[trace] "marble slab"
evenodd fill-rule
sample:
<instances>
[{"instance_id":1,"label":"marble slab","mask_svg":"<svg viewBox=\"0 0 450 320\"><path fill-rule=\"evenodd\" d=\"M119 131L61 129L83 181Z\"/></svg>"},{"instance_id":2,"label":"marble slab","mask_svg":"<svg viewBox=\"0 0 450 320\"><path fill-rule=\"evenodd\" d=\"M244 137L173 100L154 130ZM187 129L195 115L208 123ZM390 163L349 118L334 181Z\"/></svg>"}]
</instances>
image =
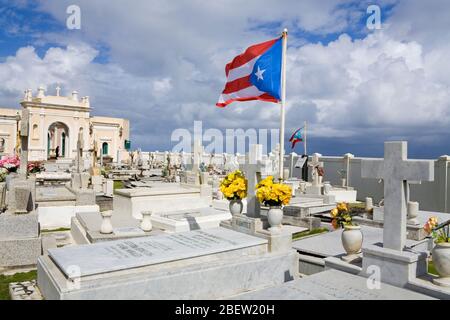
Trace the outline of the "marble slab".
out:
<instances>
[{"instance_id":1,"label":"marble slab","mask_svg":"<svg viewBox=\"0 0 450 320\"><path fill-rule=\"evenodd\" d=\"M118 236L125 236L134 235L138 234L145 235L145 233L142 229L135 227L120 227L118 228L113 228L113 233Z\"/></svg>"},{"instance_id":2,"label":"marble slab","mask_svg":"<svg viewBox=\"0 0 450 320\"><path fill-rule=\"evenodd\" d=\"M236 296L234 299L254 300L355 300L429 300L433 298L413 291L383 283L381 283L379 288L369 288L367 284L367 279L362 277L341 271L335 270L328 270L307 277L285 283L277 286L248 293Z\"/></svg>"},{"instance_id":3,"label":"marble slab","mask_svg":"<svg viewBox=\"0 0 450 320\"><path fill-rule=\"evenodd\" d=\"M200 229L207 229L219 227L221 221L231 220L232 216L229 211L218 210L211 207L205 207L203 208L193 209L187 210L165 211L158 212L152 215L151 219L153 226L170 232L181 232Z\"/></svg>"},{"instance_id":4,"label":"marble slab","mask_svg":"<svg viewBox=\"0 0 450 320\"><path fill-rule=\"evenodd\" d=\"M325 233L299 240L293 242L292 247L302 253L315 255L323 257L336 256L341 256L345 254L341 239L342 229L341 229ZM383 229L381 228L365 226L361 226L361 230L363 234L363 247L371 244L382 243L383 239ZM407 239L406 246L417 244L417 241Z\"/></svg>"},{"instance_id":5,"label":"marble slab","mask_svg":"<svg viewBox=\"0 0 450 320\"><path fill-rule=\"evenodd\" d=\"M216 228L207 230L199 230L182 233L149 237L133 238L125 240L110 241L87 245L74 246L48 250L50 257L66 276L70 277L70 270L74 265L79 268L81 276L86 276L128 269L197 257L244 248L267 244L267 240L247 235L223 228Z\"/></svg>"}]
</instances>

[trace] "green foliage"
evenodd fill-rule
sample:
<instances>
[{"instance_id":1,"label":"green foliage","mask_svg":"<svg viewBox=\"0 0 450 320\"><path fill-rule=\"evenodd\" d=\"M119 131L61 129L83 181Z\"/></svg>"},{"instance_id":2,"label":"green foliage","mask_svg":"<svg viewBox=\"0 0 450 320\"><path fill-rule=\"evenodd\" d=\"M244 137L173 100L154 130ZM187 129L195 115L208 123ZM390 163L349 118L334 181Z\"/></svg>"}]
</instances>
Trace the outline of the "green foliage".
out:
<instances>
[{"instance_id":1,"label":"green foliage","mask_svg":"<svg viewBox=\"0 0 450 320\"><path fill-rule=\"evenodd\" d=\"M309 236L323 233L328 232L328 229L324 227L320 227L322 228L317 228L310 230L306 230L299 233L293 234L293 240L298 240L307 236Z\"/></svg>"},{"instance_id":2,"label":"green foliage","mask_svg":"<svg viewBox=\"0 0 450 320\"><path fill-rule=\"evenodd\" d=\"M120 189L124 188L124 184L123 181L117 180L115 180L113 184L113 188L114 190L116 189Z\"/></svg>"},{"instance_id":3,"label":"green foliage","mask_svg":"<svg viewBox=\"0 0 450 320\"><path fill-rule=\"evenodd\" d=\"M432 260L429 260L428 263L428 273L434 275L439 276L439 275L436 269L435 268L435 267Z\"/></svg>"},{"instance_id":4,"label":"green foliage","mask_svg":"<svg viewBox=\"0 0 450 320\"><path fill-rule=\"evenodd\" d=\"M51 229L45 229L40 232L45 233L60 232L68 231L72 230L69 228L65 228L61 227L63 228Z\"/></svg>"},{"instance_id":5,"label":"green foliage","mask_svg":"<svg viewBox=\"0 0 450 320\"><path fill-rule=\"evenodd\" d=\"M0 300L9 300L11 299L9 293L9 283L16 282L21 282L35 280L37 277L37 271L33 271L22 273L15 273L17 274L6 276L8 275L0 275Z\"/></svg>"}]
</instances>

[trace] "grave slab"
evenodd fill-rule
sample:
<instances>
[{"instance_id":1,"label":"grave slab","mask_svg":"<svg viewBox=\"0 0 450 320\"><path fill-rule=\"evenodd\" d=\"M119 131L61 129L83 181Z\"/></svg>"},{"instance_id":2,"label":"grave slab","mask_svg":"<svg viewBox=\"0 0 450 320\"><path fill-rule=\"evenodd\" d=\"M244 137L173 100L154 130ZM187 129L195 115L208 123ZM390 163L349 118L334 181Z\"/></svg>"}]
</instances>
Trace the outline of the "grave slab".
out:
<instances>
[{"instance_id":1,"label":"grave slab","mask_svg":"<svg viewBox=\"0 0 450 320\"><path fill-rule=\"evenodd\" d=\"M311 237L294 241L292 247L301 253L324 257L331 257L329 256L339 257L346 254L344 248L343 248L341 239L342 229L341 229L325 233L324 233ZM382 242L383 238L383 230L380 228L365 226L361 226L361 230L363 234L363 247ZM407 240L405 245L410 246L416 245L420 242L412 240ZM416 249L426 249L428 244L424 243L422 245L416 246Z\"/></svg>"},{"instance_id":2,"label":"grave slab","mask_svg":"<svg viewBox=\"0 0 450 320\"><path fill-rule=\"evenodd\" d=\"M336 270L329 270L292 281L270 288L264 289L249 293L239 295L233 298L239 300L434 300L431 297L405 289L382 283L379 289L369 289L367 283L367 279L359 276Z\"/></svg>"},{"instance_id":3,"label":"grave slab","mask_svg":"<svg viewBox=\"0 0 450 320\"><path fill-rule=\"evenodd\" d=\"M292 250L281 253L267 253L267 240L220 228L201 230L151 237L112 241L88 245L49 250L49 256L40 258L38 266L38 282L40 290L46 300L57 299L218 299L296 279L298 267L298 254Z\"/></svg>"},{"instance_id":4,"label":"grave slab","mask_svg":"<svg viewBox=\"0 0 450 320\"><path fill-rule=\"evenodd\" d=\"M130 215L137 219L142 219L141 211L152 211L155 213L165 211L169 208L172 210L183 210L203 208L211 205L212 199L211 193L207 195L202 194L203 186L192 186L176 184L168 184L164 186L129 189L117 189L114 193L113 202L114 214L125 215Z\"/></svg>"},{"instance_id":5,"label":"grave slab","mask_svg":"<svg viewBox=\"0 0 450 320\"><path fill-rule=\"evenodd\" d=\"M156 213L151 216L151 219L153 226L169 232L182 232L192 230L214 228L219 227L221 221L232 219L230 212L215 209L210 207L205 208L193 209L192 210L164 211Z\"/></svg>"},{"instance_id":6,"label":"grave slab","mask_svg":"<svg viewBox=\"0 0 450 320\"><path fill-rule=\"evenodd\" d=\"M89 244L98 242L132 238L135 237L151 236L164 233L156 228L155 228L150 232L144 232L140 227L140 221L129 216L112 215L113 234L104 234L100 233L100 229L102 221L102 218L99 212L85 212L83 213L77 213L76 217L72 218L71 227L71 233L73 238L77 244Z\"/></svg>"}]
</instances>

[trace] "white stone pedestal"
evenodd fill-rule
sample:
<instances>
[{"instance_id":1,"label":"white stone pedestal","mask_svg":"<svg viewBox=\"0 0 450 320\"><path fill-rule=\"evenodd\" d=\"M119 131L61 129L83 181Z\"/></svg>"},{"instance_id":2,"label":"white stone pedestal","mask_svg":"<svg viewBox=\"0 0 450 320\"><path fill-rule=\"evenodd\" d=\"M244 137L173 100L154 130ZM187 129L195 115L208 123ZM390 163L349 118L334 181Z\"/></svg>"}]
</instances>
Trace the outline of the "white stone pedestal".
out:
<instances>
[{"instance_id":1,"label":"white stone pedestal","mask_svg":"<svg viewBox=\"0 0 450 320\"><path fill-rule=\"evenodd\" d=\"M379 279L381 282L391 284L395 286L404 287L411 281L427 273L427 265L426 261L427 255L425 252L420 252L398 251L374 245L372 245L362 249L363 255L363 266L362 274L366 276L374 276L377 271L379 270L381 278Z\"/></svg>"}]
</instances>

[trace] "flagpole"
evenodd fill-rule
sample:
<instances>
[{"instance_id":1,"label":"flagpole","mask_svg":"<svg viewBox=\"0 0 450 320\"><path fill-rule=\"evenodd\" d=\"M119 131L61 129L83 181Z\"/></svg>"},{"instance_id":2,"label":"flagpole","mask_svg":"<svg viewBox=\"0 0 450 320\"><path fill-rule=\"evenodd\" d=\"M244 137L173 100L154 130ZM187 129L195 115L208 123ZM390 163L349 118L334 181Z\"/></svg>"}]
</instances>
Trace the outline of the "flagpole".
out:
<instances>
[{"instance_id":1,"label":"flagpole","mask_svg":"<svg viewBox=\"0 0 450 320\"><path fill-rule=\"evenodd\" d=\"M304 155L307 155L307 123L308 122L304 121Z\"/></svg>"},{"instance_id":2,"label":"flagpole","mask_svg":"<svg viewBox=\"0 0 450 320\"><path fill-rule=\"evenodd\" d=\"M280 136L280 144L279 167L279 176L280 182L283 178L284 156L284 142L285 120L285 111L286 89L286 62L287 40L287 35L288 31L286 27L282 34L282 63L281 94L281 103Z\"/></svg>"}]
</instances>

